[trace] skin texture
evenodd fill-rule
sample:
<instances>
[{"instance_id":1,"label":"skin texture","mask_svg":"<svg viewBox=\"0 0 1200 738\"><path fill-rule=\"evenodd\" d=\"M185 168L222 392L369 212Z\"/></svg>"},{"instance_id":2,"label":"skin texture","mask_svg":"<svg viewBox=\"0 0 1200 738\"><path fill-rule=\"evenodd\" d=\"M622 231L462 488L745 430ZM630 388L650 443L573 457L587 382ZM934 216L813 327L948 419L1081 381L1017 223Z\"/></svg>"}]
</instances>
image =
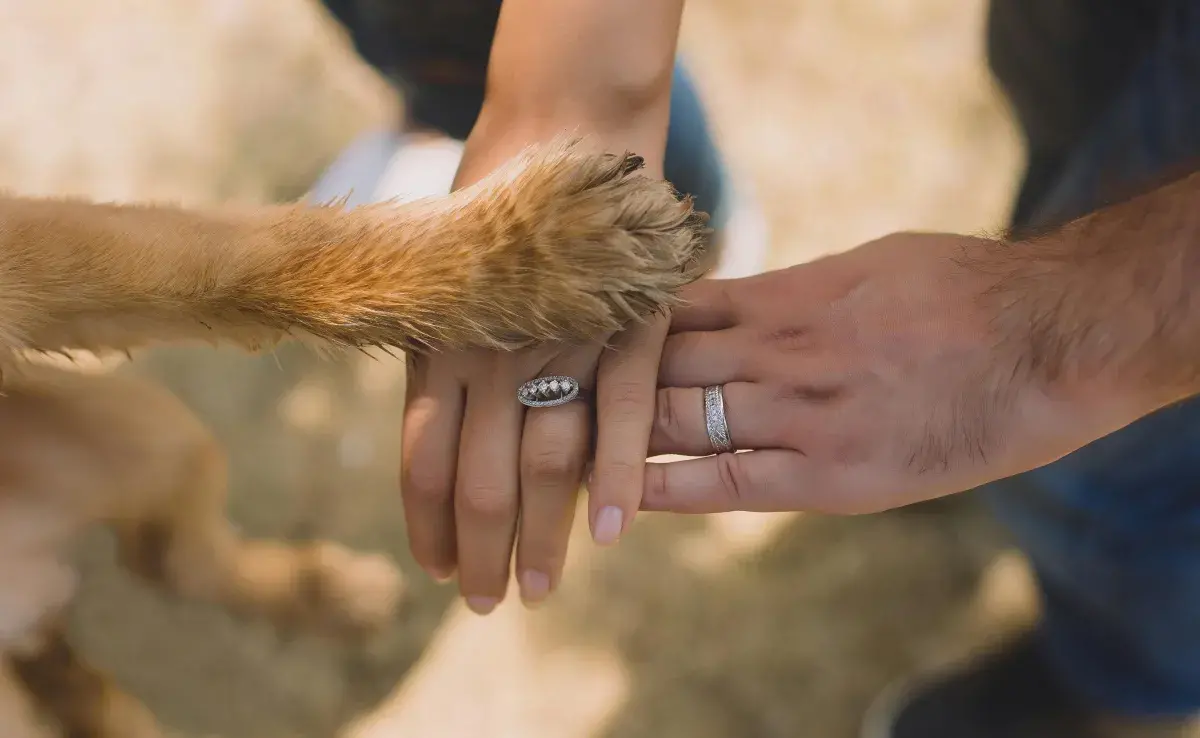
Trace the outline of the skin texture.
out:
<instances>
[{"instance_id":1,"label":"skin texture","mask_svg":"<svg viewBox=\"0 0 1200 738\"><path fill-rule=\"evenodd\" d=\"M519 157L476 185L443 199L344 211L339 207L293 206L205 211L8 197L0 200L0 359L5 370L0 406L0 735L22 738L63 734L93 738L157 738L163 731L140 702L76 656L58 628L75 594L76 574L68 559L73 543L90 526L106 525L114 532L122 565L163 590L289 629L304 628L351 639L370 633L396 616L404 585L393 562L321 540L303 544L240 537L224 516L227 478L225 453L204 426L170 393L130 377L58 371L25 361L27 351L125 350L148 345L203 340L257 349L294 337L327 349L376 345L421 352L514 349L548 352L547 341L596 339L629 322L645 322L675 303L677 288L696 277L703 220L662 181L639 174L637 157L601 155L559 141Z\"/></svg>"},{"instance_id":2,"label":"skin texture","mask_svg":"<svg viewBox=\"0 0 1200 738\"><path fill-rule=\"evenodd\" d=\"M404 427L402 492L413 556L433 576L443 580L457 573L460 591L473 611L486 615L507 595L514 550L516 574L525 603L541 602L559 582L577 498L592 444L599 448L589 502L593 537L600 543L614 543L635 513L651 417L656 345L624 336L612 339L623 348L614 384L611 369L598 365L608 334L575 346L509 353L470 351L419 358L412 368ZM681 0L506 0L502 7L489 67L486 97L479 120L468 139L455 186L470 186L521 147L571 131L587 134L600 150L636 150L645 157L647 175L661 178L670 100L670 84L682 6ZM596 394L601 433L596 439L587 403L527 411L516 401L516 389L528 379L553 374L570 375ZM614 397L614 387L628 384L642 393ZM644 329L665 332L665 320L652 320ZM617 440L621 425L635 427L634 435Z\"/></svg>"},{"instance_id":3,"label":"skin texture","mask_svg":"<svg viewBox=\"0 0 1200 738\"><path fill-rule=\"evenodd\" d=\"M648 467L642 509L687 512L811 510L847 514L873 512L952 493L1042 466L1173 402L1200 393L1200 305L1194 288L1200 278L1200 172L1090 215L1051 232L991 240L944 234L897 234L812 263L741 280L699 282L684 292L688 305L675 311L662 356L651 453L712 454L704 426L702 386L723 384L732 439L742 454L722 454Z\"/></svg>"}]
</instances>

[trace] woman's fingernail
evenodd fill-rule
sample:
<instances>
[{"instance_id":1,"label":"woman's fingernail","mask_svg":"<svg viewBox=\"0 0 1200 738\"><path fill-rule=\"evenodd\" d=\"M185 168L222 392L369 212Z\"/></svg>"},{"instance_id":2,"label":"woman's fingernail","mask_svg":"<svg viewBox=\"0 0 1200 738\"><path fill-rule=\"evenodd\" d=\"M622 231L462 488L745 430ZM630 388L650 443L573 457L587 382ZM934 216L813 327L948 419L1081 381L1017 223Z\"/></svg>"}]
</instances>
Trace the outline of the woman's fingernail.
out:
<instances>
[{"instance_id":1,"label":"woman's fingernail","mask_svg":"<svg viewBox=\"0 0 1200 738\"><path fill-rule=\"evenodd\" d=\"M426 570L428 574L439 583L444 583L450 580L454 574L454 568L446 568L444 569L431 567Z\"/></svg>"},{"instance_id":2,"label":"woman's fingernail","mask_svg":"<svg viewBox=\"0 0 1200 738\"><path fill-rule=\"evenodd\" d=\"M550 579L548 575L542 572L534 570L525 570L518 576L522 599L528 604L538 604L550 594Z\"/></svg>"},{"instance_id":3,"label":"woman's fingernail","mask_svg":"<svg viewBox=\"0 0 1200 738\"><path fill-rule=\"evenodd\" d=\"M597 513L593 530L593 540L600 545L610 545L616 542L622 532L623 514L619 508L612 506L608 506L601 509Z\"/></svg>"},{"instance_id":4,"label":"woman's fingernail","mask_svg":"<svg viewBox=\"0 0 1200 738\"><path fill-rule=\"evenodd\" d=\"M469 609L479 615L486 615L494 610L499 603L498 598L478 596L466 597L466 603Z\"/></svg>"}]
</instances>

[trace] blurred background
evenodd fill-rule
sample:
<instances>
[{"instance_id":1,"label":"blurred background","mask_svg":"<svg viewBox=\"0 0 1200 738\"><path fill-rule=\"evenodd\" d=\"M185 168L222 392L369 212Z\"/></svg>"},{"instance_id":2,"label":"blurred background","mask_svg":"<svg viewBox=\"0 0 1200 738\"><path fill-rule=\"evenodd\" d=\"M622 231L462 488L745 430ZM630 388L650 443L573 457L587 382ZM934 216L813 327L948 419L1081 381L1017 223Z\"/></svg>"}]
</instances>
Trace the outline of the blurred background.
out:
<instances>
[{"instance_id":1,"label":"blurred background","mask_svg":"<svg viewBox=\"0 0 1200 738\"><path fill-rule=\"evenodd\" d=\"M1031 604L1024 567L969 498L849 520L793 515L735 515L689 520L645 515L616 550L597 551L579 531L561 594L533 613L510 601L489 618L476 618L414 567L407 553L395 484L404 376L401 361L357 356L327 361L291 348L261 358L208 350L155 351L117 369L155 377L183 397L229 447L232 465L230 515L250 534L301 538L323 535L392 555L408 573L409 599L402 617L377 641L352 647L294 636L165 597L115 567L109 539L98 531L79 552L86 585L72 615L72 636L88 659L109 672L185 738L380 738L387 736L558 738L855 737L861 712L877 691L895 677L960 656L1030 616ZM321 5L310 0L0 0L0 187L28 194L68 194L108 200L271 201L298 198L355 135L391 120L401 102L356 54ZM759 192L773 236L772 267L795 264L902 228L982 231L1003 225L1017 174L1019 143L985 66L982 45L984 0L689 0L682 45L732 167Z\"/></svg>"}]
</instances>

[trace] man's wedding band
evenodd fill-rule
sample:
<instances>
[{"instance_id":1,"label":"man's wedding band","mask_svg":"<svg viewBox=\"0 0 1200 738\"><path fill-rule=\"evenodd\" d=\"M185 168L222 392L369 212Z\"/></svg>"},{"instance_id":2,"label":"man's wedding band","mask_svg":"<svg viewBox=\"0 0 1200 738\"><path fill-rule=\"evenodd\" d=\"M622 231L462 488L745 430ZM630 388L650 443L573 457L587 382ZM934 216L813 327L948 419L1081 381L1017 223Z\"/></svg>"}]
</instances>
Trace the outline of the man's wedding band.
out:
<instances>
[{"instance_id":1,"label":"man's wedding band","mask_svg":"<svg viewBox=\"0 0 1200 738\"><path fill-rule=\"evenodd\" d=\"M706 426L708 437L712 446L717 453L733 453L735 449L730 437L725 411L725 407L722 386L716 385L704 388L704 406Z\"/></svg>"}]
</instances>

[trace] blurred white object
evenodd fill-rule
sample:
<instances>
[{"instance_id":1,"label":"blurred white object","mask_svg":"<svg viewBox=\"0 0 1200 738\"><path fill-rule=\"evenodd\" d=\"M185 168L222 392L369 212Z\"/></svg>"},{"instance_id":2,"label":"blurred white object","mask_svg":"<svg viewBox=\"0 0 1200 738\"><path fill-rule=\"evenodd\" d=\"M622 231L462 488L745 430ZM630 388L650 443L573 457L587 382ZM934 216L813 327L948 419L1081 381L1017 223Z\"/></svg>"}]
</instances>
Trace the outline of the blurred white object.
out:
<instances>
[{"instance_id":1,"label":"blurred white object","mask_svg":"<svg viewBox=\"0 0 1200 738\"><path fill-rule=\"evenodd\" d=\"M349 145L326 170L310 192L308 200L323 203L345 198L347 207L351 207L393 199L403 202L449 193L463 153L463 143L443 136L401 134L389 131L375 131L362 136Z\"/></svg>"},{"instance_id":2,"label":"blurred white object","mask_svg":"<svg viewBox=\"0 0 1200 738\"><path fill-rule=\"evenodd\" d=\"M733 183L732 203L729 217L721 232L724 243L720 259L711 276L715 278L728 279L745 277L761 273L767 269L770 244L769 229L765 213L753 187L746 181L738 180Z\"/></svg>"}]
</instances>

